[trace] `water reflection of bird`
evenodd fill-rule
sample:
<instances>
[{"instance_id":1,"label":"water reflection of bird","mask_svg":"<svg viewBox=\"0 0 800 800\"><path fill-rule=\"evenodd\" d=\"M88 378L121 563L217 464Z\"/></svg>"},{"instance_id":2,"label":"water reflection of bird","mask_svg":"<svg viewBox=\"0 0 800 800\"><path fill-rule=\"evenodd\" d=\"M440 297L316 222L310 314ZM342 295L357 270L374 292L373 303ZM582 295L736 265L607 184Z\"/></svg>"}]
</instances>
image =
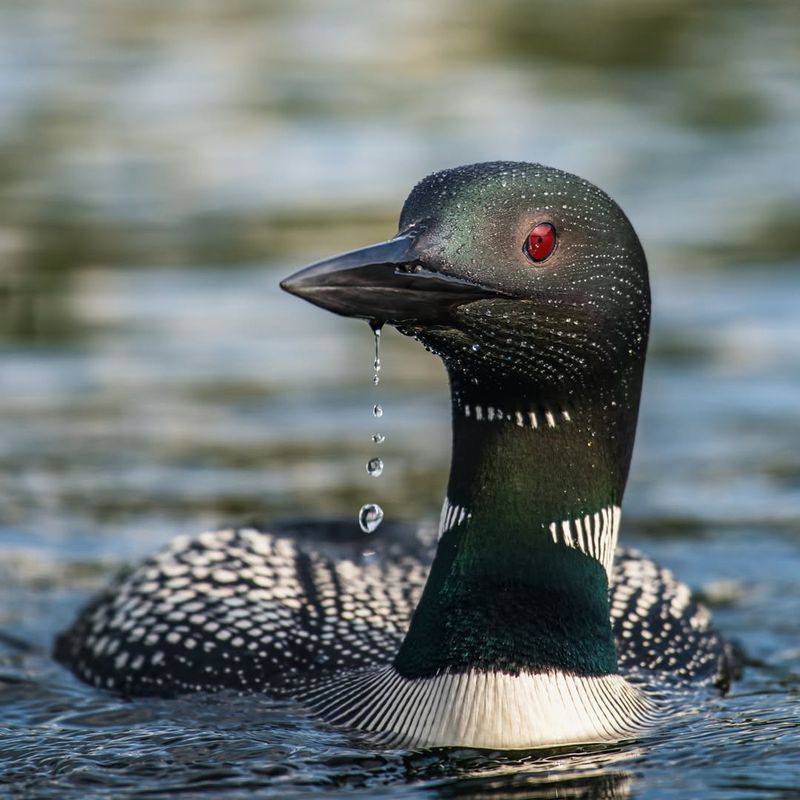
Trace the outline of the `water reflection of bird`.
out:
<instances>
[{"instance_id":1,"label":"water reflection of bird","mask_svg":"<svg viewBox=\"0 0 800 800\"><path fill-rule=\"evenodd\" d=\"M409 745L458 745L511 748L628 738L658 714L650 691L668 682L728 682L732 668L727 648L710 628L708 614L672 575L634 552L616 550L620 511L632 451L648 334L650 303L646 260L634 230L620 208L595 186L572 175L539 165L497 162L448 170L423 179L406 200L395 239L314 264L283 282L284 289L336 313L393 325L441 357L450 376L453 417L452 466L430 573L424 535L401 526L387 526L369 540L379 557L363 561L364 538L348 524L295 525L279 530L231 529L179 540L97 598L57 643L55 655L87 682L131 695L162 695L227 688L290 694L331 723L371 732L384 741Z\"/></svg>"}]
</instances>

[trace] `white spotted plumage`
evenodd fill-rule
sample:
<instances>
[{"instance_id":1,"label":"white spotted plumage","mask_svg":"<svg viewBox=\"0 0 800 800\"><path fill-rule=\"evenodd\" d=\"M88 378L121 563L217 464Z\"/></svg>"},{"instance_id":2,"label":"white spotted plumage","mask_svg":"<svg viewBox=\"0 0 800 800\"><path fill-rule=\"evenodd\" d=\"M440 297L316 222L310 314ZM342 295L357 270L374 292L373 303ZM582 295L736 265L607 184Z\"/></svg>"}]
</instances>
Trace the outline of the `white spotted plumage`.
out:
<instances>
[{"instance_id":1,"label":"white spotted plumage","mask_svg":"<svg viewBox=\"0 0 800 800\"><path fill-rule=\"evenodd\" d=\"M300 541L246 528L205 534L195 539L181 538L122 579L92 603L58 642L56 656L89 683L131 694L172 695L191 691L233 688L245 691L281 690L292 679L317 675L346 676L351 671L391 664L422 590L433 545L432 540L410 555L397 546L379 560L363 561L335 544ZM711 628L707 611L693 600L687 587L654 563L630 551L619 550L610 576L610 610L621 674L647 669L680 679L715 679L728 653ZM445 519L461 525L469 512L446 504Z\"/></svg>"}]
</instances>

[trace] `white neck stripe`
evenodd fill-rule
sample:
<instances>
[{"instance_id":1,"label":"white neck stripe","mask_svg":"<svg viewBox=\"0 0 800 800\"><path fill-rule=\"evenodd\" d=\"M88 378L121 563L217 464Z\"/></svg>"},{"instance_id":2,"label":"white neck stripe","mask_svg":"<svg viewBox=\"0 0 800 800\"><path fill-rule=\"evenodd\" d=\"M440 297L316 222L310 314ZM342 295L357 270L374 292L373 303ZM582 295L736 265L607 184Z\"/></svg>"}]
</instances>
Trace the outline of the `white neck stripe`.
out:
<instances>
[{"instance_id":1,"label":"white neck stripe","mask_svg":"<svg viewBox=\"0 0 800 800\"><path fill-rule=\"evenodd\" d=\"M610 579L617 542L622 509L618 506L608 506L591 515L551 523L547 526L553 543L576 549L599 562L604 568ZM472 518L472 512L465 507L453 503L446 497L441 511L438 532L439 540L445 534L468 521Z\"/></svg>"},{"instance_id":2,"label":"white neck stripe","mask_svg":"<svg viewBox=\"0 0 800 800\"><path fill-rule=\"evenodd\" d=\"M617 541L622 509L618 506L609 506L593 514L572 520L566 520L550 523L549 530L554 543L577 549L602 564L610 578Z\"/></svg>"},{"instance_id":3,"label":"white neck stripe","mask_svg":"<svg viewBox=\"0 0 800 800\"><path fill-rule=\"evenodd\" d=\"M452 504L447 496L444 501L440 517L438 537L440 539L443 535L471 518L472 514L464 507Z\"/></svg>"},{"instance_id":4,"label":"white neck stripe","mask_svg":"<svg viewBox=\"0 0 800 800\"><path fill-rule=\"evenodd\" d=\"M526 411L520 410L508 411L492 406L474 405L464 404L462 407L464 416L478 421L503 422L515 423L517 427L534 429L545 428L556 428L560 422L573 422L569 412L565 410L558 411L546 410L540 415L531 410Z\"/></svg>"}]
</instances>

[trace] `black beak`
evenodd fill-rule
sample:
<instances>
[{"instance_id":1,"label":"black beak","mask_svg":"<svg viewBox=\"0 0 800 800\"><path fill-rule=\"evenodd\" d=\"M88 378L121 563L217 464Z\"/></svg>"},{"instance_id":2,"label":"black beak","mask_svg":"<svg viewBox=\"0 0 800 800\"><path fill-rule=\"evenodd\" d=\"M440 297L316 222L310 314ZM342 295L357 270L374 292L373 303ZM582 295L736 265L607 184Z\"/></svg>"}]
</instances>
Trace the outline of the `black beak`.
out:
<instances>
[{"instance_id":1,"label":"black beak","mask_svg":"<svg viewBox=\"0 0 800 800\"><path fill-rule=\"evenodd\" d=\"M499 292L470 283L462 279L426 269L414 250L415 236L403 235L385 242L349 252L315 263L284 279L280 284L283 289L325 309L344 316L363 318L378 323L446 323L452 307L477 300L499 296Z\"/></svg>"}]
</instances>

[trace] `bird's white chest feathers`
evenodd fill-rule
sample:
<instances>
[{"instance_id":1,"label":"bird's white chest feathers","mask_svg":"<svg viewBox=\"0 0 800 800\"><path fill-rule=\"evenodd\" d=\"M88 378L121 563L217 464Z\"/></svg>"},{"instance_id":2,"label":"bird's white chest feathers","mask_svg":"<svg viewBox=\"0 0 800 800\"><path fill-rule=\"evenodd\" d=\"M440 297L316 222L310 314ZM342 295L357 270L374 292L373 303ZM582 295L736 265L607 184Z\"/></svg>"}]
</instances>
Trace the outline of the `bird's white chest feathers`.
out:
<instances>
[{"instance_id":1,"label":"bird's white chest feathers","mask_svg":"<svg viewBox=\"0 0 800 800\"><path fill-rule=\"evenodd\" d=\"M338 675L316 684L297 694L309 707L333 724L371 732L388 744L412 747L445 746L515 749L573 743L613 741L631 738L651 721L653 706L643 693L619 675L595 676L575 676L557 672L508 674L499 672L470 671L462 673L444 673L430 678L408 679L398 674L392 666Z\"/></svg>"}]
</instances>

